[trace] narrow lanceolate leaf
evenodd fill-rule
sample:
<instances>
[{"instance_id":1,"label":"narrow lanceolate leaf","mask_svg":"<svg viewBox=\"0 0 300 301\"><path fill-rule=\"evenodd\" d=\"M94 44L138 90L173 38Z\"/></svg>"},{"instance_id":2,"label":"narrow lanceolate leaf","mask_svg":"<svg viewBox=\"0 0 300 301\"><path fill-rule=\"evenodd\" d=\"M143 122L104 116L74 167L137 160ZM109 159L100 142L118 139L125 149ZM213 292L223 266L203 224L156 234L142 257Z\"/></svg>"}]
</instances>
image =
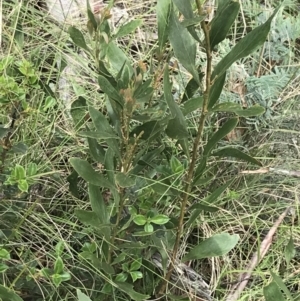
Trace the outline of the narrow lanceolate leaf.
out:
<instances>
[{"instance_id":1,"label":"narrow lanceolate leaf","mask_svg":"<svg viewBox=\"0 0 300 301\"><path fill-rule=\"evenodd\" d=\"M203 102L203 96L199 96L199 97L192 98L185 102L182 108L182 112L184 116L185 116L190 113L198 109L202 108Z\"/></svg>"},{"instance_id":2,"label":"narrow lanceolate leaf","mask_svg":"<svg viewBox=\"0 0 300 301\"><path fill-rule=\"evenodd\" d=\"M251 107L244 109L242 108L240 104L231 102L226 102L222 103L215 105L212 109L213 112L232 112L241 117L247 117L258 116L264 113L266 111L265 110L262 106L258 105L255 105Z\"/></svg>"},{"instance_id":3,"label":"narrow lanceolate leaf","mask_svg":"<svg viewBox=\"0 0 300 301\"><path fill-rule=\"evenodd\" d=\"M239 235L233 234L235 235L231 235L227 233L220 233L222 234L217 234L205 240L191 250L182 260L183 262L196 259L208 258L225 255L227 253L235 247L239 239Z\"/></svg>"},{"instance_id":4,"label":"narrow lanceolate leaf","mask_svg":"<svg viewBox=\"0 0 300 301\"><path fill-rule=\"evenodd\" d=\"M169 76L169 71L167 67L165 67L164 76L164 93L165 99L170 109L171 114L172 118L169 122L166 131L167 135L171 138L178 139L183 139L188 137L188 133L186 124L184 116L181 110L177 104L174 100L171 89L171 86Z\"/></svg>"},{"instance_id":5,"label":"narrow lanceolate leaf","mask_svg":"<svg viewBox=\"0 0 300 301\"><path fill-rule=\"evenodd\" d=\"M273 281L270 284L263 288L263 292L265 300L266 301L275 301L273 300L280 301L286 301L285 297L284 297L282 292L278 285Z\"/></svg>"},{"instance_id":6,"label":"narrow lanceolate leaf","mask_svg":"<svg viewBox=\"0 0 300 301\"><path fill-rule=\"evenodd\" d=\"M23 299L17 295L14 291L0 284L0 296L1 300L18 301L23 301Z\"/></svg>"},{"instance_id":7,"label":"narrow lanceolate leaf","mask_svg":"<svg viewBox=\"0 0 300 301\"><path fill-rule=\"evenodd\" d=\"M88 187L88 193L91 204L91 205L93 212L95 212L101 224L107 224L108 222L108 216L106 206L103 198L102 193L99 188L99 187L92 184L89 184Z\"/></svg>"},{"instance_id":8,"label":"narrow lanceolate leaf","mask_svg":"<svg viewBox=\"0 0 300 301\"><path fill-rule=\"evenodd\" d=\"M131 62L123 50L113 41L111 41L108 45L107 51L106 53L106 57L112 68L117 72L121 69L125 62L128 67L130 72L130 77L134 72L132 65L131 67Z\"/></svg>"},{"instance_id":9,"label":"narrow lanceolate leaf","mask_svg":"<svg viewBox=\"0 0 300 301\"><path fill-rule=\"evenodd\" d=\"M92 138L96 139L100 139L104 140L109 139L119 139L119 138L116 134L112 134L104 131L100 132L101 131L82 131L78 133L79 136Z\"/></svg>"},{"instance_id":10,"label":"narrow lanceolate leaf","mask_svg":"<svg viewBox=\"0 0 300 301\"><path fill-rule=\"evenodd\" d=\"M236 110L234 113L239 116L242 117L247 117L258 116L262 115L265 111L265 108L259 105L255 105L246 109Z\"/></svg>"},{"instance_id":11,"label":"narrow lanceolate leaf","mask_svg":"<svg viewBox=\"0 0 300 301\"><path fill-rule=\"evenodd\" d=\"M232 49L217 65L214 70L212 76L213 80L216 76L220 76L236 61L251 54L255 50L264 43L267 37L271 27L271 23L273 19L277 13L280 7L278 7L266 22L254 29L238 42Z\"/></svg>"},{"instance_id":12,"label":"narrow lanceolate leaf","mask_svg":"<svg viewBox=\"0 0 300 301\"><path fill-rule=\"evenodd\" d=\"M182 101L180 102L184 102L188 100L193 97L193 96L197 91L200 88L198 83L197 82L193 77L192 79L190 79L185 88L184 95L183 93ZM204 76L204 73L200 70L198 70L199 79L202 80ZM197 68L200 69L201 66Z\"/></svg>"},{"instance_id":13,"label":"narrow lanceolate leaf","mask_svg":"<svg viewBox=\"0 0 300 301\"><path fill-rule=\"evenodd\" d=\"M121 26L115 36L115 38L120 38L127 35L132 33L142 24L142 20L138 19L130 21L129 22Z\"/></svg>"},{"instance_id":14,"label":"narrow lanceolate leaf","mask_svg":"<svg viewBox=\"0 0 300 301\"><path fill-rule=\"evenodd\" d=\"M209 155L212 150L217 143L233 130L236 126L238 122L238 118L231 118L233 119L229 119L209 140L206 145L203 152L203 156L205 156Z\"/></svg>"},{"instance_id":15,"label":"narrow lanceolate leaf","mask_svg":"<svg viewBox=\"0 0 300 301\"><path fill-rule=\"evenodd\" d=\"M217 102L222 92L225 81L226 76L226 72L225 71L222 75L217 77L214 82L210 91L208 106L208 110L210 110Z\"/></svg>"},{"instance_id":16,"label":"narrow lanceolate leaf","mask_svg":"<svg viewBox=\"0 0 300 301\"><path fill-rule=\"evenodd\" d=\"M126 187L130 187L134 186L136 182L136 178L127 174L120 172L119 171L116 175L116 181L120 187L124 188Z\"/></svg>"},{"instance_id":17,"label":"narrow lanceolate leaf","mask_svg":"<svg viewBox=\"0 0 300 301\"><path fill-rule=\"evenodd\" d=\"M75 125L75 129L79 129L80 127L84 125L85 121L85 117L87 112L87 104L85 98L84 98L80 96L79 98L74 101L71 105L71 115Z\"/></svg>"},{"instance_id":18,"label":"narrow lanceolate leaf","mask_svg":"<svg viewBox=\"0 0 300 301\"><path fill-rule=\"evenodd\" d=\"M120 290L124 292L130 296L132 300L137 301L141 301L146 300L150 298L150 296L148 295L141 294L135 291L134 291L133 287L134 286L129 283L123 282L114 281L116 282L114 282Z\"/></svg>"},{"instance_id":19,"label":"narrow lanceolate leaf","mask_svg":"<svg viewBox=\"0 0 300 301\"><path fill-rule=\"evenodd\" d=\"M289 265L291 260L295 257L296 253L296 251L294 243L293 237L291 236L288 243L285 248L284 252L285 256L285 258L287 265Z\"/></svg>"},{"instance_id":20,"label":"narrow lanceolate leaf","mask_svg":"<svg viewBox=\"0 0 300 301\"><path fill-rule=\"evenodd\" d=\"M75 27L71 26L68 30L69 34L75 45L89 52L90 51L87 45L83 35L82 32Z\"/></svg>"},{"instance_id":21,"label":"narrow lanceolate leaf","mask_svg":"<svg viewBox=\"0 0 300 301\"><path fill-rule=\"evenodd\" d=\"M171 0L158 0L157 3L157 10L156 8L157 13L158 39L159 49L159 53L162 54L163 49L167 41L169 33L169 21L171 9L171 4L172 6Z\"/></svg>"},{"instance_id":22,"label":"narrow lanceolate leaf","mask_svg":"<svg viewBox=\"0 0 300 301\"><path fill-rule=\"evenodd\" d=\"M196 66L195 67L196 51L196 45L195 41L192 37L188 31L179 21L173 9L171 9L169 39L174 51L175 55L184 68L191 73L198 84L200 85L200 82Z\"/></svg>"},{"instance_id":23,"label":"narrow lanceolate leaf","mask_svg":"<svg viewBox=\"0 0 300 301\"><path fill-rule=\"evenodd\" d=\"M70 163L75 170L83 179L89 183L99 187L109 188L113 188L114 190L114 186L101 174L95 171L93 167L85 160L84 160L77 158L70 158Z\"/></svg>"},{"instance_id":24,"label":"narrow lanceolate leaf","mask_svg":"<svg viewBox=\"0 0 300 301\"><path fill-rule=\"evenodd\" d=\"M89 107L89 113L92 119L94 125L97 130L96 134L97 133L101 134L102 133L106 136L105 140L107 143L118 157L121 157L120 153L118 140L116 139L116 135L106 118L101 112L92 107ZM93 138L97 137L93 137L89 136L89 137Z\"/></svg>"},{"instance_id":25,"label":"narrow lanceolate leaf","mask_svg":"<svg viewBox=\"0 0 300 301\"><path fill-rule=\"evenodd\" d=\"M233 180L229 180L228 182L222 185L216 189L207 197L203 200L201 200L200 199L199 204L195 204L190 207L190 209L196 209L201 208L197 205L203 205L201 204L207 205L211 205L216 202L216 201L228 187L232 184Z\"/></svg>"},{"instance_id":26,"label":"narrow lanceolate leaf","mask_svg":"<svg viewBox=\"0 0 300 301\"><path fill-rule=\"evenodd\" d=\"M204 19L205 21L206 16L202 15L204 16L198 16L188 19L185 20L180 23L185 27L187 27L189 31L191 30L189 29L193 29L192 28L191 26L196 25L203 21ZM198 35L197 38L196 40L198 40ZM190 32L191 33L193 37L193 34Z\"/></svg>"},{"instance_id":27,"label":"narrow lanceolate leaf","mask_svg":"<svg viewBox=\"0 0 300 301\"><path fill-rule=\"evenodd\" d=\"M281 290L285 293L288 298L288 300L294 300L289 290L283 281L281 277L274 273L275 272L270 271L271 274L273 279L273 282L275 282Z\"/></svg>"},{"instance_id":28,"label":"narrow lanceolate leaf","mask_svg":"<svg viewBox=\"0 0 300 301\"><path fill-rule=\"evenodd\" d=\"M123 107L123 102L124 102L121 96L117 91L106 78L100 75L98 78L98 82L101 89L110 99L115 101L116 103L122 107Z\"/></svg>"},{"instance_id":29,"label":"narrow lanceolate leaf","mask_svg":"<svg viewBox=\"0 0 300 301\"><path fill-rule=\"evenodd\" d=\"M223 0L223 5L218 7L216 14L211 23L210 36L210 42L211 48L212 48L225 39L227 35L230 28L234 22L236 18L239 11L240 6L239 1L235 0L225 0L224 2Z\"/></svg>"},{"instance_id":30,"label":"narrow lanceolate leaf","mask_svg":"<svg viewBox=\"0 0 300 301\"><path fill-rule=\"evenodd\" d=\"M247 162L252 163L256 165L262 166L262 163L254 158L235 148L229 147L222 149L216 151L212 153L212 156L225 157L232 157L240 159Z\"/></svg>"},{"instance_id":31,"label":"narrow lanceolate leaf","mask_svg":"<svg viewBox=\"0 0 300 301\"><path fill-rule=\"evenodd\" d=\"M206 16L204 15L194 17L193 9L192 7L191 0L181 1L183 0L173 0L173 1L180 12L184 16L184 20L180 23L185 27L189 27L187 29L191 35L196 41L200 42L200 40L197 34L195 29L196 28L191 25L198 24L204 20Z\"/></svg>"}]
</instances>

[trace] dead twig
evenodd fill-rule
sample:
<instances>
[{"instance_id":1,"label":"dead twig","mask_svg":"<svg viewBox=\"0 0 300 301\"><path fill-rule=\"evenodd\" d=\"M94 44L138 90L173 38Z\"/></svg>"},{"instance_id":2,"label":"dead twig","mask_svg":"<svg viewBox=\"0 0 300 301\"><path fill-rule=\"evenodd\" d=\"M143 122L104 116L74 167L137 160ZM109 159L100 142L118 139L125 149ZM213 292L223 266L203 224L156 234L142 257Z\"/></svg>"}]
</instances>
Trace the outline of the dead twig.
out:
<instances>
[{"instance_id":1,"label":"dead twig","mask_svg":"<svg viewBox=\"0 0 300 301\"><path fill-rule=\"evenodd\" d=\"M296 177L300 177L300 171L292 171L278 168L274 168L269 167L265 168L261 168L256 170L246 170L239 173L244 174L259 174L268 173L273 172L271 173L277 174L291 176Z\"/></svg>"},{"instance_id":2,"label":"dead twig","mask_svg":"<svg viewBox=\"0 0 300 301\"><path fill-rule=\"evenodd\" d=\"M277 220L273 226L269 231L267 235L261 244L260 250L254 254L246 269L245 268L246 272L242 273L239 278L237 284L232 287L229 294L226 299L226 301L236 301L239 297L239 296L246 286L254 269L263 258L266 254L270 247L272 242L272 239L277 229L292 207L288 207L280 216Z\"/></svg>"}]
</instances>

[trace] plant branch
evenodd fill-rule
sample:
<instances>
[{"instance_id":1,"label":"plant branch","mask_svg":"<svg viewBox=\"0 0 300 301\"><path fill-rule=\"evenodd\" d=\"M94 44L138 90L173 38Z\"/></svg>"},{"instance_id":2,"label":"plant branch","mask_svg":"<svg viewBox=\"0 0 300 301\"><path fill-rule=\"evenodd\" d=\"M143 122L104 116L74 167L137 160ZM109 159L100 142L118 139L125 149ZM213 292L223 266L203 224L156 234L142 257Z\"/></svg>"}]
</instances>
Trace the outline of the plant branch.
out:
<instances>
[{"instance_id":1,"label":"plant branch","mask_svg":"<svg viewBox=\"0 0 300 301\"><path fill-rule=\"evenodd\" d=\"M175 242L172 254L171 261L169 265L167 274L161 287L158 294L164 294L165 289L174 268L174 265L180 245L180 242L184 227L184 219L189 196L191 192L192 188L192 184L196 163L198 159L199 155L199 145L203 135L204 128L205 122L207 115L207 110L209 99L211 84L212 58L210 46L209 30L209 26L202 20L201 27L205 36L207 62L206 67L206 89L203 96L203 105L196 137L194 141L193 146L192 156L188 171L185 182L186 182L184 192L182 198L179 220ZM199 15L203 14L201 5L200 0L196 0Z\"/></svg>"}]
</instances>

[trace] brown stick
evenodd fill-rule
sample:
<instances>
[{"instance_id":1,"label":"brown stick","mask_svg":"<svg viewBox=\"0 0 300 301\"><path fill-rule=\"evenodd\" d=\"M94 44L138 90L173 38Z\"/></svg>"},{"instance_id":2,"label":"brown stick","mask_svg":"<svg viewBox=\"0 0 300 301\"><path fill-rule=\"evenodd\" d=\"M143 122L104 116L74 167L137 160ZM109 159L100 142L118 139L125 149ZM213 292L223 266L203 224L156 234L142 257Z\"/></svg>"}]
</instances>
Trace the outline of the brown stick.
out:
<instances>
[{"instance_id":1,"label":"brown stick","mask_svg":"<svg viewBox=\"0 0 300 301\"><path fill-rule=\"evenodd\" d=\"M246 286L251 275L253 271L258 264L263 258L266 254L270 247L272 242L272 239L277 229L282 222L283 220L286 216L291 208L292 207L288 207L280 216L277 220L273 226L269 231L267 235L261 244L260 250L254 254L246 269L246 272L242 273L239 278L238 283L234 285L231 289L231 291L228 296L227 295L226 301L236 301L239 297L239 296Z\"/></svg>"}]
</instances>

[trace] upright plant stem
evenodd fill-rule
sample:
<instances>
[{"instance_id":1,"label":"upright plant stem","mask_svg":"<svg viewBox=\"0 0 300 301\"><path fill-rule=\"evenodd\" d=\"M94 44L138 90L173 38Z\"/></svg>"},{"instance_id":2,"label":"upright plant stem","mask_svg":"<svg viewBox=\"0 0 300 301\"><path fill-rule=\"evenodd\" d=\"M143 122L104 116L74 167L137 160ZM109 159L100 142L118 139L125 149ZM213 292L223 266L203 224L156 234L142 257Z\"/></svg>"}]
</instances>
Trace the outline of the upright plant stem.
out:
<instances>
[{"instance_id":1,"label":"upright plant stem","mask_svg":"<svg viewBox=\"0 0 300 301\"><path fill-rule=\"evenodd\" d=\"M170 278L174 268L174 265L180 245L180 242L184 227L184 219L189 196L191 192L192 188L192 184L196 163L198 159L199 155L199 145L203 135L204 128L205 122L207 115L207 110L209 99L211 84L212 58L210 46L209 31L209 26L203 20L201 23L201 27L204 33L205 37L207 63L206 64L206 87L205 91L203 95L203 104L196 137L194 141L193 146L192 156L187 175L185 181L185 186L184 191L182 197L181 205L178 228L177 229L176 238L172 254L171 261L168 267L168 271L166 276L159 290L159 294L164 294L167 284ZM197 5L199 15L203 14L201 5L200 0L195 0Z\"/></svg>"}]
</instances>

